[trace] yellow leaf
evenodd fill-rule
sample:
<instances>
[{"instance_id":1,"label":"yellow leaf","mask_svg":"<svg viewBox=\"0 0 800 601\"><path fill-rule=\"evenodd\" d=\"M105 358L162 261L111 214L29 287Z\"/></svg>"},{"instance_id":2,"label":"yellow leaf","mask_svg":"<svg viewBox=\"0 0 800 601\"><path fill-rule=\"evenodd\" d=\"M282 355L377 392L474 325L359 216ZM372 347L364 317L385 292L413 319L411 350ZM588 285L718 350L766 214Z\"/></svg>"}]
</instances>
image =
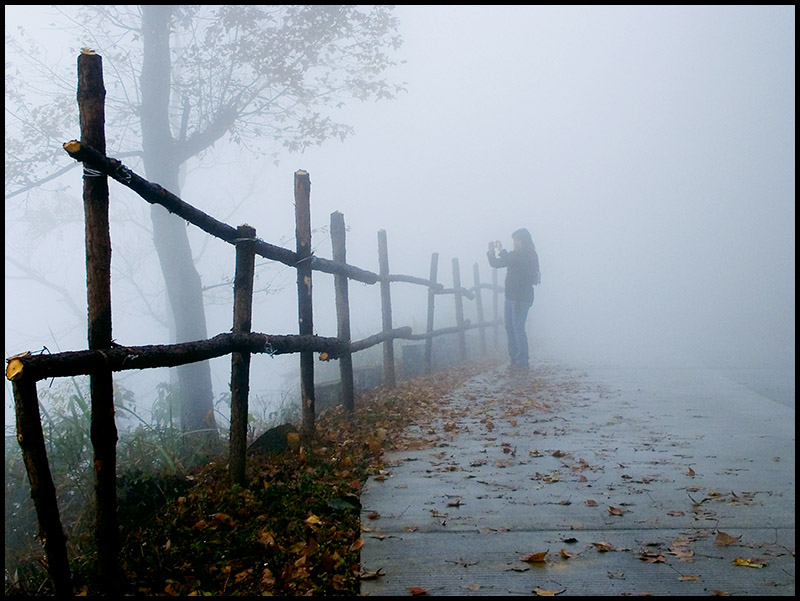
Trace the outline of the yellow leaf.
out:
<instances>
[{"instance_id":1,"label":"yellow leaf","mask_svg":"<svg viewBox=\"0 0 800 601\"><path fill-rule=\"evenodd\" d=\"M560 554L562 558L567 559L574 557L575 557L579 554L571 552L570 552L563 548L560 550Z\"/></svg>"},{"instance_id":2,"label":"yellow leaf","mask_svg":"<svg viewBox=\"0 0 800 601\"><path fill-rule=\"evenodd\" d=\"M733 561L734 565L755 568L763 568L768 563L764 560L759 558L748 558L750 559L742 558L738 558Z\"/></svg>"},{"instance_id":3,"label":"yellow leaf","mask_svg":"<svg viewBox=\"0 0 800 601\"><path fill-rule=\"evenodd\" d=\"M317 525L322 523L320 519L316 516L312 514L305 521L307 524L312 525Z\"/></svg>"},{"instance_id":4,"label":"yellow leaf","mask_svg":"<svg viewBox=\"0 0 800 601\"><path fill-rule=\"evenodd\" d=\"M548 551L533 553L522 557L521 560L530 563L535 563L544 562Z\"/></svg>"},{"instance_id":5,"label":"yellow leaf","mask_svg":"<svg viewBox=\"0 0 800 601\"><path fill-rule=\"evenodd\" d=\"M563 593L565 589L556 590L552 590L542 589L537 587L532 590L537 596L554 596Z\"/></svg>"}]
</instances>

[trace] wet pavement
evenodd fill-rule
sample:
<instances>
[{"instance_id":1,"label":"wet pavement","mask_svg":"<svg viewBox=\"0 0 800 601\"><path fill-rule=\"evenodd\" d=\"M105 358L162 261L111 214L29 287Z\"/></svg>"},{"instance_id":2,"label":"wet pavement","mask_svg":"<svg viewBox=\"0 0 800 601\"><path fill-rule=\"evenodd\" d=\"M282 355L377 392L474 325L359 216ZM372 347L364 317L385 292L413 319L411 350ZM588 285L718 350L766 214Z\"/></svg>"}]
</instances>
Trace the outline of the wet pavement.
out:
<instances>
[{"instance_id":1,"label":"wet pavement","mask_svg":"<svg viewBox=\"0 0 800 601\"><path fill-rule=\"evenodd\" d=\"M795 595L795 409L776 402L710 369L565 368L554 363L541 363L527 375L512 375L498 367L471 379L444 402L440 416L412 433L425 447L386 454L384 472L368 480L362 493L362 595L564 595Z\"/></svg>"}]
</instances>

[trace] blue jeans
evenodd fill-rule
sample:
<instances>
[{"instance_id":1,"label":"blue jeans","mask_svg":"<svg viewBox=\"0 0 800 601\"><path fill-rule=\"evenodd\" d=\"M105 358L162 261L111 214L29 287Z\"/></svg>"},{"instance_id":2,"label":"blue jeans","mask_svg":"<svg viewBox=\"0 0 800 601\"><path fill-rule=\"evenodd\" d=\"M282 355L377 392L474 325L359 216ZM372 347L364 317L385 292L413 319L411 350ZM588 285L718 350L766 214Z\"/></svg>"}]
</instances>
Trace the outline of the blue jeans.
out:
<instances>
[{"instance_id":1,"label":"blue jeans","mask_svg":"<svg viewBox=\"0 0 800 601\"><path fill-rule=\"evenodd\" d=\"M528 340L526 330L526 320L531 304L523 301L516 301L505 298L505 326L507 337L509 355L511 360L511 365L515 367L528 367L529 363L529 357Z\"/></svg>"}]
</instances>

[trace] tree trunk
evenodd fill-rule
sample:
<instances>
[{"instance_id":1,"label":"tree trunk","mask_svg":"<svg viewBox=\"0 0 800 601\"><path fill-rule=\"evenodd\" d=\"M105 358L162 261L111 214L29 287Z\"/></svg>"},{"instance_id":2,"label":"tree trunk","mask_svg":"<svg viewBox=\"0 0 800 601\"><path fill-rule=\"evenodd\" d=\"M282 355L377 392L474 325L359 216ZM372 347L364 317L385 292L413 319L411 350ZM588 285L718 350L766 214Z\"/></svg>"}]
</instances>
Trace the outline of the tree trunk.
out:
<instances>
[{"instance_id":1,"label":"tree trunk","mask_svg":"<svg viewBox=\"0 0 800 601\"><path fill-rule=\"evenodd\" d=\"M176 144L171 133L168 113L171 81L170 39L170 20L174 7L166 5L143 5L143 63L141 80L142 98L142 140L145 171L149 180L159 184L174 194L179 195L179 161L176 157ZM207 332L201 281L194 264L185 222L159 206L154 205L151 210L154 240L164 278L175 325L175 342L188 342L207 338ZM209 436L204 438L210 441L218 440L213 409L213 395L209 362L201 362L177 368L181 402L180 415L182 428L187 431L204 430Z\"/></svg>"}]
</instances>

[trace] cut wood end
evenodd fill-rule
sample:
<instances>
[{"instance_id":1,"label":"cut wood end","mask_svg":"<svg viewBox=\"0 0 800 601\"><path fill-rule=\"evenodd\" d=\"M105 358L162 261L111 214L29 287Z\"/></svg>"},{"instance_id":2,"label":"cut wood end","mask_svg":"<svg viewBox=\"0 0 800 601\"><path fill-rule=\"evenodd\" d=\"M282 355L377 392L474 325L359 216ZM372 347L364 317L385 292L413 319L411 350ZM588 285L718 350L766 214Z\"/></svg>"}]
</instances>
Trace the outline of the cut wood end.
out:
<instances>
[{"instance_id":1,"label":"cut wood end","mask_svg":"<svg viewBox=\"0 0 800 601\"><path fill-rule=\"evenodd\" d=\"M63 144L64 149L69 153L75 153L79 151L81 146L79 141L75 140L70 141Z\"/></svg>"},{"instance_id":2,"label":"cut wood end","mask_svg":"<svg viewBox=\"0 0 800 601\"><path fill-rule=\"evenodd\" d=\"M304 170L298 170L297 172L296 170L296 175L301 176L309 175L308 174L308 172Z\"/></svg>"},{"instance_id":3,"label":"cut wood end","mask_svg":"<svg viewBox=\"0 0 800 601\"><path fill-rule=\"evenodd\" d=\"M18 359L11 359L8 364L6 372L7 379L13 381L20 379L22 377L23 365L22 361Z\"/></svg>"},{"instance_id":4,"label":"cut wood end","mask_svg":"<svg viewBox=\"0 0 800 601\"><path fill-rule=\"evenodd\" d=\"M84 47L82 48L81 49L81 54L94 55L97 53L93 50L89 48Z\"/></svg>"}]
</instances>

